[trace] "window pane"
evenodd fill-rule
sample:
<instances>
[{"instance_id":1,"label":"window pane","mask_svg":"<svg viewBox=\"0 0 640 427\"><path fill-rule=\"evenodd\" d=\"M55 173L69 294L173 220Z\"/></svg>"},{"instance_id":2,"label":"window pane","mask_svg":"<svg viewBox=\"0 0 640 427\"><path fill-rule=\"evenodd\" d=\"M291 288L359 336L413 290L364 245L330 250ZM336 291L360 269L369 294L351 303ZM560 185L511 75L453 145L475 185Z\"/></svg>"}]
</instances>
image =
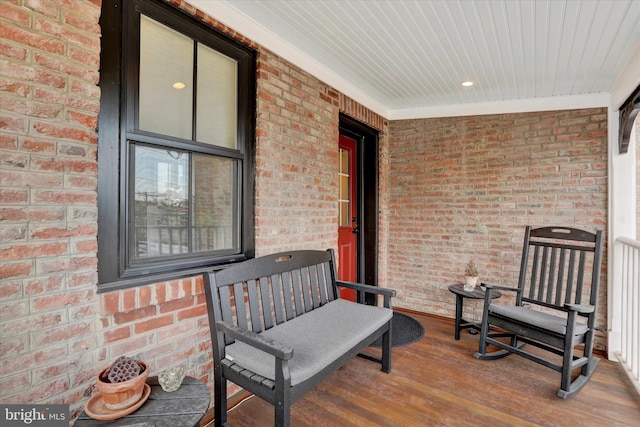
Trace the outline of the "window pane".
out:
<instances>
[{"instance_id":1,"label":"window pane","mask_svg":"<svg viewBox=\"0 0 640 427\"><path fill-rule=\"evenodd\" d=\"M189 157L188 153L140 146L134 146L135 153L134 180L135 202L133 242L133 258L142 258L184 253L189 253L189 245L188 226L189 222L188 189Z\"/></svg>"},{"instance_id":2,"label":"window pane","mask_svg":"<svg viewBox=\"0 0 640 427\"><path fill-rule=\"evenodd\" d=\"M197 99L197 124L196 141L236 149L237 109L237 61L219 53L201 44L198 44Z\"/></svg>"},{"instance_id":3,"label":"window pane","mask_svg":"<svg viewBox=\"0 0 640 427\"><path fill-rule=\"evenodd\" d=\"M202 154L195 154L136 145L135 150L134 182L135 200L133 258L145 258L197 252L238 250L239 245L239 231L240 218L236 193L237 164L235 160ZM193 204L188 197L191 193ZM190 183L189 174L193 175Z\"/></svg>"},{"instance_id":4,"label":"window pane","mask_svg":"<svg viewBox=\"0 0 640 427\"><path fill-rule=\"evenodd\" d=\"M193 40L151 19L141 15L140 55L139 98L139 110L138 125L139 129L180 138L192 140L193 57Z\"/></svg>"},{"instance_id":5,"label":"window pane","mask_svg":"<svg viewBox=\"0 0 640 427\"><path fill-rule=\"evenodd\" d=\"M238 238L238 226L240 219L238 214L236 193L234 189L237 173L235 160L199 154L194 154L194 219L195 225L193 230L194 252L216 250L237 249L239 245Z\"/></svg>"}]
</instances>

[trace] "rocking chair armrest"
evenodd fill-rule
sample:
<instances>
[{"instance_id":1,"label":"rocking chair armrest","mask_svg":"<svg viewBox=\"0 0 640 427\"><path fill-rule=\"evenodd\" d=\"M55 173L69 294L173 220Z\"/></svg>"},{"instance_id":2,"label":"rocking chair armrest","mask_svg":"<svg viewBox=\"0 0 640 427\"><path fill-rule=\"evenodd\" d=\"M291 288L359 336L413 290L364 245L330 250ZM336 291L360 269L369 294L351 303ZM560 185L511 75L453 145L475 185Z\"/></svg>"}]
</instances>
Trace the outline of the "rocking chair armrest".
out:
<instances>
[{"instance_id":1,"label":"rocking chair armrest","mask_svg":"<svg viewBox=\"0 0 640 427\"><path fill-rule=\"evenodd\" d=\"M568 304L567 304L564 304L564 308L571 311L575 311L581 314L586 314L593 313L595 310L595 306L591 305Z\"/></svg>"},{"instance_id":2,"label":"rocking chair armrest","mask_svg":"<svg viewBox=\"0 0 640 427\"><path fill-rule=\"evenodd\" d=\"M293 349L285 345L271 339L262 336L252 331L250 331L222 321L216 322L216 327L224 333L239 341L263 351L280 359L289 360L293 357Z\"/></svg>"},{"instance_id":3,"label":"rocking chair armrest","mask_svg":"<svg viewBox=\"0 0 640 427\"><path fill-rule=\"evenodd\" d=\"M384 307L391 308L391 298L396 296L396 291L392 289L384 288L380 288L376 286L360 283L340 281L336 281L336 286L352 289L359 293L361 292L366 293L377 295L382 295L384 298Z\"/></svg>"},{"instance_id":4,"label":"rocking chair armrest","mask_svg":"<svg viewBox=\"0 0 640 427\"><path fill-rule=\"evenodd\" d=\"M480 287L484 287L486 289L493 289L497 290L506 291L521 292L521 289L517 288L509 287L486 283L482 282Z\"/></svg>"}]
</instances>

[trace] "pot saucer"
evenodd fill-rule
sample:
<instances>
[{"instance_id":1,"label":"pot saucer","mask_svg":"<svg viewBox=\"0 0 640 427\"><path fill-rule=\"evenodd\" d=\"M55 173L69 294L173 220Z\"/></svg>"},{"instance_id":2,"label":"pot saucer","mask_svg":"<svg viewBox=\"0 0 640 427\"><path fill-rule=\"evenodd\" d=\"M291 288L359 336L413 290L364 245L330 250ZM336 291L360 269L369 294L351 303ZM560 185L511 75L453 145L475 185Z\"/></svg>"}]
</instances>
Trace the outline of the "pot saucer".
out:
<instances>
[{"instance_id":1,"label":"pot saucer","mask_svg":"<svg viewBox=\"0 0 640 427\"><path fill-rule=\"evenodd\" d=\"M149 398L151 391L151 387L145 383L143 393L139 401L130 407L118 410L112 410L107 408L102 397L101 393L97 393L89 399L85 405L85 413L92 418L99 420L114 420L130 414L139 408Z\"/></svg>"}]
</instances>

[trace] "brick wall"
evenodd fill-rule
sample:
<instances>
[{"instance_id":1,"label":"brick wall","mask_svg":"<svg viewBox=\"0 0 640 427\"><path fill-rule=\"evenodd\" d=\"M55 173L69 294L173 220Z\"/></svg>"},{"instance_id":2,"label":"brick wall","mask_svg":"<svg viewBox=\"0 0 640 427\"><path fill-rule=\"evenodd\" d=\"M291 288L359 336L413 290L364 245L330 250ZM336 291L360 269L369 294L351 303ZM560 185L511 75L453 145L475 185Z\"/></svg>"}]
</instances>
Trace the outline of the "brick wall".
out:
<instances>
[{"instance_id":1,"label":"brick wall","mask_svg":"<svg viewBox=\"0 0 640 427\"><path fill-rule=\"evenodd\" d=\"M97 372L121 354L140 357L149 363L153 375L168 366L181 365L191 374L212 386L212 357L202 279L198 277L154 284L97 295L97 256L96 133L99 99L100 1L52 1L16 0L0 2L0 85L3 109L0 113L0 351L0 403L69 403L76 416L93 390ZM256 253L263 254L285 249L337 247L337 189L338 119L340 110L381 130L385 142L386 124L382 118L256 44L179 0L170 2L259 51L256 195Z\"/></svg>"},{"instance_id":2,"label":"brick wall","mask_svg":"<svg viewBox=\"0 0 640 427\"><path fill-rule=\"evenodd\" d=\"M465 263L471 258L477 262L481 280L507 285L517 280L524 226L558 224L593 230L607 228L607 109L582 110L394 121L390 124L388 225L389 229L388 268L389 286L399 290L396 305L449 317L454 314L454 299L446 285L462 280ZM606 272L604 267L600 287L599 327L606 326Z\"/></svg>"}]
</instances>

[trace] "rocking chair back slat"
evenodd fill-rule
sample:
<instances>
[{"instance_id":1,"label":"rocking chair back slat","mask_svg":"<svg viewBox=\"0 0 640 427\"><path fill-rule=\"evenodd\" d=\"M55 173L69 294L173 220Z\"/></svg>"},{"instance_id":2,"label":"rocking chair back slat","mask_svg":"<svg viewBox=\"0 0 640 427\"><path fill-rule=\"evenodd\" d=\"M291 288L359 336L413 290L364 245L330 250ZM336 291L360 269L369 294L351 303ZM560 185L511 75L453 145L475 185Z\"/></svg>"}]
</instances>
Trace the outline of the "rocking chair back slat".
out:
<instances>
[{"instance_id":1,"label":"rocking chair back slat","mask_svg":"<svg viewBox=\"0 0 640 427\"><path fill-rule=\"evenodd\" d=\"M571 297L573 294L574 288L573 283L574 285L574 276L575 268L574 268L576 260L576 255L577 251L571 249L569 259L569 267L567 283L566 288L566 293L564 303L571 303Z\"/></svg>"},{"instance_id":2,"label":"rocking chair back slat","mask_svg":"<svg viewBox=\"0 0 640 427\"><path fill-rule=\"evenodd\" d=\"M564 276L567 250L563 248L559 248L560 254L559 267L557 279L554 283L554 292L555 298L553 302L556 306L560 306L562 304L563 290L563 281L562 279ZM571 271L570 265L568 270Z\"/></svg>"}]
</instances>

